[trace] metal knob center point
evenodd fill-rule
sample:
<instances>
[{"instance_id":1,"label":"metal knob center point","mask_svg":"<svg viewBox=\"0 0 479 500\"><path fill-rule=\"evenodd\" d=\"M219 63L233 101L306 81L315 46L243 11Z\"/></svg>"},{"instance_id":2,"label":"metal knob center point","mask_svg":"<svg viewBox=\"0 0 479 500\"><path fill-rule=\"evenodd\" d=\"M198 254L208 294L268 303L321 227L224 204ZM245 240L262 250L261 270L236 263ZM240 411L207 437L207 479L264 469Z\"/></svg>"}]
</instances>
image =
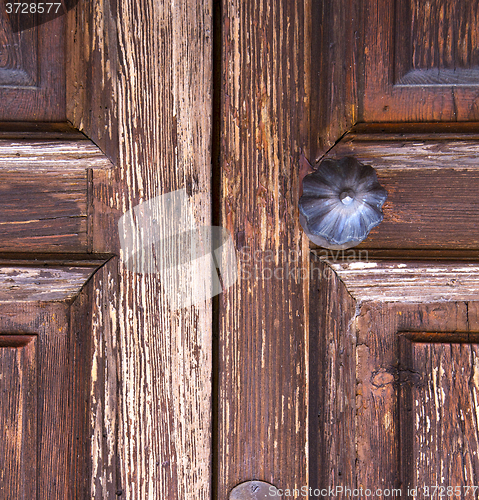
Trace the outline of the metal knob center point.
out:
<instances>
[{"instance_id":1,"label":"metal knob center point","mask_svg":"<svg viewBox=\"0 0 479 500\"><path fill-rule=\"evenodd\" d=\"M346 190L342 192L341 192L339 197L340 197L341 202L345 205L349 205L353 202L354 198L354 192L351 190Z\"/></svg>"}]
</instances>

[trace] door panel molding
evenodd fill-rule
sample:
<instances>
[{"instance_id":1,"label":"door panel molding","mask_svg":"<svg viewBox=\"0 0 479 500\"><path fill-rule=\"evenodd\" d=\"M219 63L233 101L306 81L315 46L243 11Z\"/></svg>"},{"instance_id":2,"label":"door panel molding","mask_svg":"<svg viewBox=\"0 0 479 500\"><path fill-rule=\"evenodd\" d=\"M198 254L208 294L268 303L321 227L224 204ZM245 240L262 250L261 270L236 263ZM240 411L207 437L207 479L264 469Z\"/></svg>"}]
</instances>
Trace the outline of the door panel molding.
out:
<instances>
[{"instance_id":1,"label":"door panel molding","mask_svg":"<svg viewBox=\"0 0 479 500\"><path fill-rule=\"evenodd\" d=\"M455 485L475 485L477 469L472 451L465 454L471 459L465 465L439 458L444 450L455 449L459 439L469 451L476 448L466 440L475 439L479 434L475 417L478 392L470 382L474 379L476 343L479 338L477 264L460 262L377 261L359 262L324 262L312 256L311 308L317 307L318 317L311 320L311 360L317 357L324 361L316 365L311 362L311 397L319 400L310 407L310 440L317 439L326 443L319 451L319 460L310 469L311 486L317 488L351 485L366 488L401 488L404 496L407 488L424 486L424 476L434 484ZM446 419L444 412L439 422L432 421L437 408L422 391L432 387L432 379L441 365L445 375L443 390L448 392L452 405L464 410L464 417ZM338 444L317 435L322 428L326 436L334 429ZM432 454L429 461L424 461L421 454L426 442ZM351 447L352 458L338 454L333 450ZM420 400L423 409L428 408L429 423L415 402ZM457 356L471 361L470 366L456 360ZM420 470L412 473L411 464L417 464ZM444 467L442 482L436 473ZM442 389L434 387L436 398ZM432 358L443 360L435 365ZM332 366L338 373L328 373ZM466 434L460 421L469 429ZM351 476L342 477L345 469ZM340 432L346 425L348 433ZM346 357L337 359L337 353Z\"/></svg>"},{"instance_id":2,"label":"door panel molding","mask_svg":"<svg viewBox=\"0 0 479 500\"><path fill-rule=\"evenodd\" d=\"M0 391L2 398L0 409L0 450L3 465L0 481L0 496L14 498L21 500L33 499L37 497L37 487L38 465L37 461L38 447L37 407L38 389L38 375L37 371L38 355L37 335L5 335L3 332L0 336Z\"/></svg>"},{"instance_id":3,"label":"door panel molding","mask_svg":"<svg viewBox=\"0 0 479 500\"><path fill-rule=\"evenodd\" d=\"M65 32L64 18L60 17L33 29L13 33L10 22L6 13L5 2L0 9L0 100L2 104L0 111L0 121L61 121L66 119L65 86L65 56L64 52Z\"/></svg>"},{"instance_id":4,"label":"door panel molding","mask_svg":"<svg viewBox=\"0 0 479 500\"><path fill-rule=\"evenodd\" d=\"M361 84L359 104L359 120L367 122L392 122L457 121L479 121L479 109L476 104L479 94L479 87L472 77L477 71L477 51L474 46L469 46L463 41L475 41L479 37L477 18L477 0L457 3L449 0L427 4L421 1L403 0L392 2L385 0L366 0L363 4L364 55L360 56L364 63L364 78Z\"/></svg>"}]
</instances>

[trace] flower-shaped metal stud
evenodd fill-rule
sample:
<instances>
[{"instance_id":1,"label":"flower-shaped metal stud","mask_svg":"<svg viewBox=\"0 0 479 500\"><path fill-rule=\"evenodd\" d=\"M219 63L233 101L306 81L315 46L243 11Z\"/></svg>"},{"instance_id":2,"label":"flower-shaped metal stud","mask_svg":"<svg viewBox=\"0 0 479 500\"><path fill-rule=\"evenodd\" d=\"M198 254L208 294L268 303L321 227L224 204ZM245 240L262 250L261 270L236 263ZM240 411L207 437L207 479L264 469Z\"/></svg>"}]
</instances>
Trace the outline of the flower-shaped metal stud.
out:
<instances>
[{"instance_id":1,"label":"flower-shaped metal stud","mask_svg":"<svg viewBox=\"0 0 479 500\"><path fill-rule=\"evenodd\" d=\"M320 246L332 249L346 249L357 245L365 239L372 228L378 225L383 219L383 214L381 208L387 197L387 192L378 182L375 170L371 166L362 164L353 157L346 157L339 160L325 159L314 172L304 177L303 182L303 193L299 201L300 221L303 228L310 240Z\"/></svg>"}]
</instances>

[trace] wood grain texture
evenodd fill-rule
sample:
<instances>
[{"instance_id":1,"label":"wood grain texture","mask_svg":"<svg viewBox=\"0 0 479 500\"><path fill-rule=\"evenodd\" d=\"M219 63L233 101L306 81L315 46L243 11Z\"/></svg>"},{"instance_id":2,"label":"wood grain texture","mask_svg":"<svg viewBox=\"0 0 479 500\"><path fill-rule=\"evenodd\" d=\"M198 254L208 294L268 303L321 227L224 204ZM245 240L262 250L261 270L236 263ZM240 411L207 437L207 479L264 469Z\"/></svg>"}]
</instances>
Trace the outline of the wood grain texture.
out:
<instances>
[{"instance_id":1,"label":"wood grain texture","mask_svg":"<svg viewBox=\"0 0 479 500\"><path fill-rule=\"evenodd\" d=\"M355 428L356 398L356 336L354 319L356 314L356 303L336 273L325 264L312 257L311 268L310 313L310 327L309 342L310 346L309 421L309 461L309 486L314 489L327 489L356 484L356 432Z\"/></svg>"},{"instance_id":2,"label":"wood grain texture","mask_svg":"<svg viewBox=\"0 0 479 500\"><path fill-rule=\"evenodd\" d=\"M91 317L91 345L90 349L91 371L90 384L88 388L89 410L87 418L89 427L88 434L90 444L89 448L91 460L87 462L90 468L85 476L90 482L88 490L88 498L101 500L121 498L120 469L119 459L120 455L117 445L118 437L118 393L120 386L118 370L118 327L117 320L118 300L117 259L113 259L93 275L90 285L92 292Z\"/></svg>"},{"instance_id":3,"label":"wood grain texture","mask_svg":"<svg viewBox=\"0 0 479 500\"><path fill-rule=\"evenodd\" d=\"M0 498L15 498L19 500L36 499L37 483L37 390L37 362L36 335L5 335L0 338L0 390L2 397L0 408L0 453L3 465L0 474Z\"/></svg>"},{"instance_id":4,"label":"wood grain texture","mask_svg":"<svg viewBox=\"0 0 479 500\"><path fill-rule=\"evenodd\" d=\"M404 483L400 474L404 467L409 467L407 449L400 441L401 427L406 426L405 432L409 432L407 426L410 420L400 420L399 397L398 391L410 378L415 376L414 372L408 372L405 365L400 364L397 332L404 330L452 332L467 329L467 305L462 302L423 304L389 304L382 302L366 302L361 307L356 319L357 337L357 407L356 420L357 442L357 485L366 488L402 488L405 496ZM448 452L439 442L434 442L434 452L446 459Z\"/></svg>"},{"instance_id":5,"label":"wood grain texture","mask_svg":"<svg viewBox=\"0 0 479 500\"><path fill-rule=\"evenodd\" d=\"M406 19L397 17L398 29L407 29L411 32L412 52L412 69L435 69L439 70L445 68L457 71L461 74L461 69L470 69L479 65L479 4L477 0L469 0L458 3L452 0L434 0L428 3L421 2L417 0L403 0L403 4L408 2L410 15ZM409 25L405 25L406 20L412 21Z\"/></svg>"},{"instance_id":6,"label":"wood grain texture","mask_svg":"<svg viewBox=\"0 0 479 500\"><path fill-rule=\"evenodd\" d=\"M350 294L358 301L419 302L424 303L433 302L474 300L477 294L479 269L477 263L455 262L443 262L439 263L423 261L370 261L366 262L334 262L330 264L339 277L346 286Z\"/></svg>"},{"instance_id":7,"label":"wood grain texture","mask_svg":"<svg viewBox=\"0 0 479 500\"><path fill-rule=\"evenodd\" d=\"M401 350L401 365L405 373L411 374L401 387L401 442L405 452L410 456L411 460L405 460L403 466L403 480L409 489L418 488L422 493L424 485L434 485L447 486L460 485L463 493L466 486L472 487L476 486L479 469L477 416L478 406L478 364L478 346L470 343L447 343L447 337L444 343L417 343L407 339ZM447 450L446 454L441 450Z\"/></svg>"},{"instance_id":8,"label":"wood grain texture","mask_svg":"<svg viewBox=\"0 0 479 500\"><path fill-rule=\"evenodd\" d=\"M0 302L9 302L13 303L35 301L66 301L74 299L88 280L98 268L98 265L77 267L43 267L0 266Z\"/></svg>"},{"instance_id":9,"label":"wood grain texture","mask_svg":"<svg viewBox=\"0 0 479 500\"><path fill-rule=\"evenodd\" d=\"M300 487L308 482L308 340L308 280L309 252L298 223L297 209L299 161L302 150L308 158L309 117L309 94L311 2L232 1L222 3L220 23L222 27L220 137L219 153L221 172L221 224L233 234L240 257L240 280L221 296L219 301L218 406L215 498L224 499L232 488L242 481L254 479L266 481L280 488ZM306 274L292 278L286 273L299 270Z\"/></svg>"},{"instance_id":10,"label":"wood grain texture","mask_svg":"<svg viewBox=\"0 0 479 500\"><path fill-rule=\"evenodd\" d=\"M65 86L64 33L65 28L63 16L40 26L20 32L14 33L6 14L4 4L0 10L0 103L0 120L7 121L61 121L66 119Z\"/></svg>"},{"instance_id":11,"label":"wood grain texture","mask_svg":"<svg viewBox=\"0 0 479 500\"><path fill-rule=\"evenodd\" d=\"M352 0L312 2L312 10L311 25L304 28L311 30L311 99L310 103L311 125L311 159L317 161L322 153L328 150L357 120L358 53L360 48L360 2Z\"/></svg>"},{"instance_id":12,"label":"wood grain texture","mask_svg":"<svg viewBox=\"0 0 479 500\"><path fill-rule=\"evenodd\" d=\"M35 357L28 361L28 366L35 366L35 379L30 386L28 397L36 397L37 404L24 409L29 411L23 415L26 424L31 419L31 435L36 436L37 444L31 439L28 444L29 453L34 453L38 465L34 471L28 470L29 475L24 484L28 487L36 484L35 490L28 492L27 499L40 498L62 499L69 498L85 498L84 482L87 475L84 469L80 470L77 465L80 461L83 468L89 455L83 416L89 411L82 388L88 379L87 374L81 374L82 370L88 373L87 355L88 329L84 313L88 307L89 297L85 296L82 303L73 308L65 302L0 302L0 328L4 346L6 337L31 335L35 337ZM77 311L83 319L72 323L70 319L76 317ZM25 472L32 466L25 461ZM10 372L1 370L3 377ZM24 373L25 380L29 375ZM75 331L71 328L74 323Z\"/></svg>"},{"instance_id":13,"label":"wood grain texture","mask_svg":"<svg viewBox=\"0 0 479 500\"><path fill-rule=\"evenodd\" d=\"M0 88L5 86L14 87L35 87L38 83L38 31L34 30L29 30L22 33L14 33L11 26L9 19L4 9L0 9L0 84Z\"/></svg>"},{"instance_id":14,"label":"wood grain texture","mask_svg":"<svg viewBox=\"0 0 479 500\"><path fill-rule=\"evenodd\" d=\"M66 139L73 136L69 131L46 131L47 136L42 139L33 138L32 135L40 135L40 131L18 130L16 138L4 138L7 133L0 132L0 244L3 251L55 251L60 252L89 250L89 238L93 230L89 226L92 213L88 209L90 201L89 171L97 169L110 169L112 165L99 148L79 133L76 140ZM48 136L59 136L50 140Z\"/></svg>"},{"instance_id":15,"label":"wood grain texture","mask_svg":"<svg viewBox=\"0 0 479 500\"><path fill-rule=\"evenodd\" d=\"M66 116L73 126L82 131L116 164L118 160L119 139L118 134L118 97L117 76L118 55L117 20L117 0L101 0L93 2L86 0L79 0L78 5L66 14L66 87L67 103ZM147 42L139 40L139 44Z\"/></svg>"},{"instance_id":16,"label":"wood grain texture","mask_svg":"<svg viewBox=\"0 0 479 500\"><path fill-rule=\"evenodd\" d=\"M479 168L477 138L472 129L463 128L464 134L456 133L454 137L451 132L439 129L434 137L426 128L423 137L419 131L405 129L394 133L387 125L381 134L377 127L369 131L363 127L364 134L352 132L329 151L328 157L337 158L352 156L376 169L379 181L388 192L388 198L383 207L384 221L373 230L359 248L418 249L473 249L479 246L479 233L475 224L478 214L475 193L479 187Z\"/></svg>"},{"instance_id":17,"label":"wood grain texture","mask_svg":"<svg viewBox=\"0 0 479 500\"><path fill-rule=\"evenodd\" d=\"M479 95L479 87L473 73L478 69L471 60L463 57L466 52L472 55L476 52L467 50L467 44L474 39L477 28L474 23L477 16L477 0L470 0L458 3L440 0L430 3L401 1L395 3L384 0L368 0L363 3L364 9L362 13L363 52L361 58L364 76L360 81L358 121L373 122L395 121L399 122L444 121L477 121L479 117L477 102ZM417 4L424 13L429 7L423 26L418 20L419 11L413 7ZM431 65L438 65L435 72L442 72L442 77L432 81L434 70L427 68ZM425 65L423 80L418 74L421 70L415 69L413 65ZM458 69L465 64L472 64L468 69ZM435 54L429 63L427 53ZM445 16L449 5L451 16ZM412 24L412 16L416 16L416 23ZM428 42L428 37L432 37L435 43ZM464 16L465 11L475 14ZM409 70L413 70L408 81ZM453 30L448 34L449 26ZM406 78L402 83L401 77ZM461 71L464 76L461 80Z\"/></svg>"},{"instance_id":18,"label":"wood grain texture","mask_svg":"<svg viewBox=\"0 0 479 500\"><path fill-rule=\"evenodd\" d=\"M381 272L371 263L348 263L351 275L343 275L340 268L336 274L323 263L319 263L318 282L328 285L315 290L312 282L311 307L318 310L319 320L311 322L311 350L322 354L317 365L312 362L312 373L316 372L320 397L319 414L328 424L319 442L337 441L339 450L344 450L350 437L354 442L349 458L352 462L348 482L358 488L398 488L405 497L408 488L436 485L443 486L459 485L463 487L474 483L478 467L475 452L477 448L477 348L479 320L477 294L464 295L431 301L431 282L444 272L444 263L394 263L383 262ZM326 483L341 467L341 455L334 452L319 473L324 475ZM351 411L343 411L341 421L335 421L334 412L347 408L348 397L340 399L334 387L342 382L341 394L356 394L355 406ZM375 289L381 273L383 294L368 293L367 288ZM421 283L422 297L408 289L411 282ZM388 285L396 288L397 301L391 301ZM394 276L398 270L411 272L399 280ZM342 362L335 361L335 353L346 356ZM355 377L346 377L349 371L354 371ZM322 363L332 354L332 362ZM333 342L327 340L340 332ZM352 333L350 347L346 346ZM357 293L364 286L365 293ZM338 372L332 375L334 367Z\"/></svg>"},{"instance_id":19,"label":"wood grain texture","mask_svg":"<svg viewBox=\"0 0 479 500\"><path fill-rule=\"evenodd\" d=\"M132 273L121 263L118 289L119 387L120 400L118 448L121 462L121 499L173 499L196 498L204 500L211 498L211 370L212 356L211 301L175 311L169 309L167 293L157 274ZM119 136L118 191L113 194L113 202L123 213L146 200L182 188L195 197L191 199L195 221L198 226L211 225L210 182L211 178L212 39L212 3L189 0L173 3L150 0L117 0L118 62L118 81L116 89ZM168 222L164 218L155 223L149 218L144 225L160 224L160 234ZM210 278L200 272L192 280L201 282Z\"/></svg>"}]
</instances>

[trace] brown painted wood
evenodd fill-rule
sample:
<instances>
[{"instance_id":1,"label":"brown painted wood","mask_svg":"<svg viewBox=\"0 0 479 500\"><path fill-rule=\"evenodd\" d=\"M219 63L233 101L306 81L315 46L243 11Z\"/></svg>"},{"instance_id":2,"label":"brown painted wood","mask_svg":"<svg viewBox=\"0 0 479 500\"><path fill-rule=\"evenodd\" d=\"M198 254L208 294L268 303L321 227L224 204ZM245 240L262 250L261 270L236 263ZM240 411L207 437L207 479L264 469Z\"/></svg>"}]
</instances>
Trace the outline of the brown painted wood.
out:
<instances>
[{"instance_id":1,"label":"brown painted wood","mask_svg":"<svg viewBox=\"0 0 479 500\"><path fill-rule=\"evenodd\" d=\"M389 125L381 131L378 126L371 128L364 127L347 135L331 149L327 156L334 158L353 156L363 163L371 165L376 169L379 181L388 192L388 198L383 207L384 221L374 229L359 248L378 249L430 249L459 250L474 249L479 246L479 233L476 226L477 213L476 192L479 187L478 167L479 163L477 159L479 151L477 129L473 126L460 129L463 133L437 128L436 134L431 126L422 133L420 127L396 129Z\"/></svg>"},{"instance_id":2,"label":"brown painted wood","mask_svg":"<svg viewBox=\"0 0 479 500\"><path fill-rule=\"evenodd\" d=\"M65 92L64 31L65 26L63 17L59 17L49 22L35 28L13 33L4 4L0 10L0 100L2 104L0 108L0 120L7 121L64 121L66 117Z\"/></svg>"},{"instance_id":3,"label":"brown painted wood","mask_svg":"<svg viewBox=\"0 0 479 500\"><path fill-rule=\"evenodd\" d=\"M403 497L409 497L406 490L428 486L460 486L463 493L464 487L474 485L477 475L477 389L476 385L478 326L477 286L458 286L455 296L439 297L434 290L445 282L444 272L448 269L461 281L459 263L379 263L375 262L330 264L313 260L311 303L312 311L316 306L320 320L311 322L311 365L322 400L319 410L326 411L324 436L319 441L337 440L336 448L318 447L319 459L309 474L321 488L335 485L334 474L343 467L345 457L330 450L352 447L349 459L352 463L348 469L352 476L344 479L341 485L352 484L359 488L400 488ZM410 273L408 278L398 279L394 269ZM314 363L315 355L324 360L332 356L332 363ZM342 362L334 362L334 352L345 356ZM411 282L421 286L422 296L417 295ZM356 394L355 401L349 409L347 405L353 401L347 394ZM340 421L331 416L331 409L342 417ZM318 435L318 429L312 428L311 440ZM331 376L331 367L335 367L338 373ZM347 379L349 371L356 375ZM338 398L338 392L347 397ZM350 339L351 347L345 346Z\"/></svg>"},{"instance_id":4,"label":"brown painted wood","mask_svg":"<svg viewBox=\"0 0 479 500\"><path fill-rule=\"evenodd\" d=\"M37 348L36 335L2 335L0 339L0 390L2 397L0 408L0 454L3 464L0 479L0 498L15 498L22 500L36 498L37 484L37 383Z\"/></svg>"},{"instance_id":5,"label":"brown painted wood","mask_svg":"<svg viewBox=\"0 0 479 500\"><path fill-rule=\"evenodd\" d=\"M360 84L359 121L373 122L396 121L416 122L427 121L467 121L479 119L479 110L476 103L479 95L476 40L479 32L477 27L478 5L477 0L458 2L451 0L439 0L426 3L419 1L402 0L393 3L386 0L369 0L364 2L362 15L364 36L360 51L361 65L364 69Z\"/></svg>"},{"instance_id":6,"label":"brown painted wood","mask_svg":"<svg viewBox=\"0 0 479 500\"><path fill-rule=\"evenodd\" d=\"M212 40L212 3L189 0L178 3L159 2L155 0L120 0L102 3L106 23L109 18L118 31L118 66L116 71L114 47L108 49L113 66L110 72L102 49L97 54L100 71L93 76L94 85L102 85L102 75L111 74L116 83L112 91L117 100L114 112L118 118L118 159L115 190L101 190L99 201L124 213L142 202L184 187L190 195L196 226L211 225L211 192ZM182 499L190 497L205 500L211 497L211 457L212 415L211 402L212 324L211 301L175 311L169 307L166 291L157 274L132 273L120 262L116 311L110 299L113 289L106 295L100 309L106 316L103 321L112 321L112 337L118 348L118 392L120 396L118 411L118 442L121 498ZM194 279L201 282L211 277L200 272ZM164 225L169 222L162 219L156 222L149 220L144 223ZM104 459L101 466L106 474L111 466ZM107 392L104 397L111 411L109 400L113 395ZM104 352L111 358L110 344L106 344ZM110 284L114 278L109 274L102 279ZM104 388L111 388L110 379L105 378ZM107 413L103 418L106 426L110 425ZM103 498L97 488L94 498ZM117 15L113 18L108 17L109 9ZM94 112L103 112L95 103ZM178 280L186 279L180 273Z\"/></svg>"},{"instance_id":7,"label":"brown painted wood","mask_svg":"<svg viewBox=\"0 0 479 500\"><path fill-rule=\"evenodd\" d=\"M310 106L312 158L316 160L357 122L358 80L358 48L360 28L360 2L352 0L340 0L333 2L328 1L311 3L311 25L305 25L305 36L311 29L311 95Z\"/></svg>"},{"instance_id":8,"label":"brown painted wood","mask_svg":"<svg viewBox=\"0 0 479 500\"><path fill-rule=\"evenodd\" d=\"M23 397L23 412L16 413L23 416L23 423L17 422L16 439L13 439L13 428L8 437L8 443L23 447L22 456L2 455L3 469L7 474L15 474L15 460L22 460L20 475L10 479L10 484L4 483L6 498L18 491L16 498L50 498L59 500L65 498L84 498L86 493L84 485L87 477L87 464L84 457L89 456L89 440L84 415L88 415L88 402L85 391L87 387L89 368L85 361L88 357L88 328L86 311L89 307L89 296L83 292L73 307L68 302L0 302L0 331L2 335L2 351L16 351L17 369L10 370L2 364L2 381L15 378L24 385L11 393L12 397ZM15 407L11 403L1 407L12 411ZM20 338L25 345L21 348L15 338ZM24 339L29 336L34 339L26 345ZM20 490L15 490L14 482ZM6 347L7 343L11 345L16 347Z\"/></svg>"},{"instance_id":9,"label":"brown painted wood","mask_svg":"<svg viewBox=\"0 0 479 500\"><path fill-rule=\"evenodd\" d=\"M43 126L46 136L42 136L41 128L36 130L12 127L6 139L7 132L0 131L0 243L2 251L55 251L59 252L76 251L91 251L89 240L92 236L91 220L93 216L89 209L91 194L91 171L97 169L111 169L111 163L95 145L81 134L74 134L68 129L53 130ZM3 131L8 128L4 124Z\"/></svg>"},{"instance_id":10,"label":"brown painted wood","mask_svg":"<svg viewBox=\"0 0 479 500\"><path fill-rule=\"evenodd\" d=\"M79 0L75 8L66 13L66 85L67 119L79 130L83 132L116 164L118 159L119 141L118 129L120 121L118 103L120 89L117 84L117 75L119 60L119 42L117 34L117 1L109 0L101 0L94 2L87 0ZM139 46L147 42L138 40Z\"/></svg>"},{"instance_id":11,"label":"brown painted wood","mask_svg":"<svg viewBox=\"0 0 479 500\"><path fill-rule=\"evenodd\" d=\"M353 321L356 311L356 303L337 275L327 265L313 258L311 272L310 334L309 339L310 351L309 374L310 379L309 416L309 485L313 490L327 488L341 486L355 484L356 456L355 428L356 396L355 330Z\"/></svg>"},{"instance_id":12,"label":"brown painted wood","mask_svg":"<svg viewBox=\"0 0 479 500\"><path fill-rule=\"evenodd\" d=\"M402 467L404 486L424 492L424 485L435 485L446 486L443 490L436 490L447 492L447 486L451 487L458 485L463 494L468 486L471 494L476 485L479 468L478 448L477 409L478 376L477 371L478 345L468 343L418 343L406 340L401 350L401 366L409 374L401 389L401 443L412 460L404 460ZM447 449L447 453L439 452Z\"/></svg>"},{"instance_id":13,"label":"brown painted wood","mask_svg":"<svg viewBox=\"0 0 479 500\"><path fill-rule=\"evenodd\" d=\"M253 479L264 480L280 488L300 487L307 483L307 311L308 281L300 277L296 280L280 276L296 266L307 268L308 257L307 244L298 226L297 207L300 149L308 156L309 119L309 34L311 18L311 2L255 2L241 1L223 2L221 14L221 55L219 149L221 185L221 211L219 223L232 233L240 258L240 279L219 298L217 437L215 463L217 469L215 498L227 498L228 492L240 482Z\"/></svg>"}]
</instances>

